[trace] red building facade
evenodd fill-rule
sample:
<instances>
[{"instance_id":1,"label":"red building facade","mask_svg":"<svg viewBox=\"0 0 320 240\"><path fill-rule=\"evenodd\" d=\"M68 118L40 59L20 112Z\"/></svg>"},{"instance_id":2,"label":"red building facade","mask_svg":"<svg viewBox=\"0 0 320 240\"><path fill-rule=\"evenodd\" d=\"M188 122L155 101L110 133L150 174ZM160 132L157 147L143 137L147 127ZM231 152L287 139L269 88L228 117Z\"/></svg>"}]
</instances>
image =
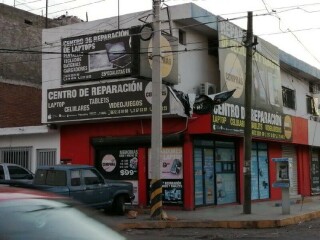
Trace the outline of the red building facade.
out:
<instances>
[{"instance_id":1,"label":"red building facade","mask_svg":"<svg viewBox=\"0 0 320 240\"><path fill-rule=\"evenodd\" d=\"M235 182L225 187L235 187L235 193L231 189L231 194L235 194L235 198L231 198L228 203L242 203L243 195L243 177L242 170L244 166L244 159L243 154L244 150L243 137L237 136L216 134L211 127L212 118L210 114L197 116L189 121L184 118L164 118L163 123L163 148L182 149L182 168L183 172L181 182L174 186L165 186L163 190L179 190L181 194L169 199L164 199L164 206L173 206L189 210L206 205L225 204L218 200L218 178L219 172L216 166L216 152L218 148L214 147L215 142L232 144L234 151L235 160L231 170L235 177ZM145 207L149 205L149 192L148 163L150 143L151 123L149 119L118 122L98 123L67 125L61 127L61 159L66 160L73 164L87 164L99 166L101 162L99 155L101 151L114 153L114 149L137 149L137 173L134 179L137 198L136 205ZM255 199L276 200L281 199L281 189L271 187L276 178L276 171L275 164L271 158L284 157L282 145L291 145L294 149L295 158L297 162L296 185L296 195L310 196L310 175L309 148L306 141L307 125L305 119L293 118L292 143L262 139L253 139L253 143L266 145L268 181L268 195ZM208 162L212 161L212 183L208 183L205 178L201 185L204 189L198 189L196 176L195 159L195 149L201 149L207 151L211 149L212 157ZM199 192L203 194L201 200L196 203ZM113 175L115 179L132 180L117 176ZM206 188L212 189L211 193L206 192ZM166 178L164 182L172 182ZM119 155L114 157L119 159ZM208 167L203 168L208 171ZM212 186L202 186L206 184ZM205 175L202 171L201 176Z\"/></svg>"}]
</instances>

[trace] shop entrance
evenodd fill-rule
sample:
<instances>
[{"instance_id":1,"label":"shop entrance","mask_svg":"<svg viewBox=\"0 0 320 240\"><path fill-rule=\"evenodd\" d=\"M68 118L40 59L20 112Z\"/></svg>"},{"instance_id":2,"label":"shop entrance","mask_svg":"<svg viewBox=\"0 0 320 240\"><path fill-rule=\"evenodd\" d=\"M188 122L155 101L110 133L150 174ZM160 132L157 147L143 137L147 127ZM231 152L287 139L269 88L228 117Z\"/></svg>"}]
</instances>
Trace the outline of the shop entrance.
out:
<instances>
[{"instance_id":1,"label":"shop entrance","mask_svg":"<svg viewBox=\"0 0 320 240\"><path fill-rule=\"evenodd\" d=\"M207 148L194 148L194 165L195 187L195 205L197 206L214 204L215 196L214 197L215 192L214 183L215 183L214 178L214 150Z\"/></svg>"},{"instance_id":2,"label":"shop entrance","mask_svg":"<svg viewBox=\"0 0 320 240\"><path fill-rule=\"evenodd\" d=\"M235 143L234 142L212 141L206 141L196 140L194 150L194 162L195 202L195 206L211 205L218 204L233 203L237 201L236 180Z\"/></svg>"},{"instance_id":3,"label":"shop entrance","mask_svg":"<svg viewBox=\"0 0 320 240\"><path fill-rule=\"evenodd\" d=\"M268 199L269 197L269 174L268 165L267 144L263 143L257 143L253 142L252 144L251 161L251 198L252 200L261 199Z\"/></svg>"}]
</instances>

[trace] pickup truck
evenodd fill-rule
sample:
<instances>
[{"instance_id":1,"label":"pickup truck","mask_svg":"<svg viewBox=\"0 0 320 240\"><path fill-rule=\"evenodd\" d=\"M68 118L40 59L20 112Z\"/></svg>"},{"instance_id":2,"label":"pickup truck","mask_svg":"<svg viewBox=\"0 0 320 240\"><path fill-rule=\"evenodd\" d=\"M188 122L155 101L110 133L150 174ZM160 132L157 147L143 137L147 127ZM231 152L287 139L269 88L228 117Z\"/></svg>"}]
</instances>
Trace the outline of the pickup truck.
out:
<instances>
[{"instance_id":1,"label":"pickup truck","mask_svg":"<svg viewBox=\"0 0 320 240\"><path fill-rule=\"evenodd\" d=\"M34 174L32 172L20 165L9 163L0 163L0 183L15 182L19 182L29 184L31 184L33 180L34 176Z\"/></svg>"},{"instance_id":2,"label":"pickup truck","mask_svg":"<svg viewBox=\"0 0 320 240\"><path fill-rule=\"evenodd\" d=\"M100 209L104 209L107 211L111 210L120 215L125 213L125 203L131 203L134 198L132 183L114 180L109 180L104 178L95 167L87 165L55 165L53 166L40 166L36 171L34 180L32 184L35 188L68 196L88 206Z\"/></svg>"}]
</instances>

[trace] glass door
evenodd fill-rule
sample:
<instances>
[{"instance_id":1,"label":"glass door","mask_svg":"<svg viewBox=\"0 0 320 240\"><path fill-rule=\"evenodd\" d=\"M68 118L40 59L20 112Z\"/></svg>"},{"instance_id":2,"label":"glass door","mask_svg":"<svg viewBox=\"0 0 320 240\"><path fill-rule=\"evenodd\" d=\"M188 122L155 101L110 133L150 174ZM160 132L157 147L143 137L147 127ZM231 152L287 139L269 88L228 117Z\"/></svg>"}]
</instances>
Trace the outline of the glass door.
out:
<instances>
[{"instance_id":1,"label":"glass door","mask_svg":"<svg viewBox=\"0 0 320 240\"><path fill-rule=\"evenodd\" d=\"M265 199L269 198L269 191L270 193L269 184L269 173L268 166L267 145L263 143L253 143L253 146L251 156L251 198L252 200L261 199Z\"/></svg>"},{"instance_id":2,"label":"glass door","mask_svg":"<svg viewBox=\"0 0 320 240\"><path fill-rule=\"evenodd\" d=\"M215 145L216 146L215 151L216 180L217 198L217 204L221 204L232 203L236 202L237 198L236 179L236 169L235 154L235 150L234 143L230 142L216 142Z\"/></svg>"},{"instance_id":3,"label":"glass door","mask_svg":"<svg viewBox=\"0 0 320 240\"><path fill-rule=\"evenodd\" d=\"M265 199L269 198L269 180L268 173L269 175L268 168L268 162L267 151L259 151L258 159L259 165L259 191L260 199Z\"/></svg>"},{"instance_id":4,"label":"glass door","mask_svg":"<svg viewBox=\"0 0 320 240\"><path fill-rule=\"evenodd\" d=\"M215 199L214 178L214 174L213 153L214 153L213 149L204 148L194 148L194 166L195 188L195 206L214 204Z\"/></svg>"},{"instance_id":5,"label":"glass door","mask_svg":"<svg viewBox=\"0 0 320 240\"><path fill-rule=\"evenodd\" d=\"M204 170L205 194L205 204L214 204L214 198L215 200L214 193L214 173L213 154L213 149L203 149L204 157Z\"/></svg>"},{"instance_id":6,"label":"glass door","mask_svg":"<svg viewBox=\"0 0 320 240\"><path fill-rule=\"evenodd\" d=\"M203 189L203 176L202 153L202 149L198 148L195 148L194 151L194 172L195 190L195 205L197 206L202 205L204 204Z\"/></svg>"}]
</instances>

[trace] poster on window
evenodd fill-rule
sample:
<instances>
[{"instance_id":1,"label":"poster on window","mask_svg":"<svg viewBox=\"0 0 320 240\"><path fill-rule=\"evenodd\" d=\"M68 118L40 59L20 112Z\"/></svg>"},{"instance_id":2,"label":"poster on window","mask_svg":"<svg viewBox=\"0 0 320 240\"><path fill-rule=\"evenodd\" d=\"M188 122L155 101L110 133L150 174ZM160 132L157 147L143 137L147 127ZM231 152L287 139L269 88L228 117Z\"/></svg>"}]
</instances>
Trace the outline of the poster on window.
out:
<instances>
[{"instance_id":1,"label":"poster on window","mask_svg":"<svg viewBox=\"0 0 320 240\"><path fill-rule=\"evenodd\" d=\"M232 203L236 202L236 175L233 173L229 173L231 174L217 174L216 176L217 180L217 203L219 204Z\"/></svg>"},{"instance_id":2,"label":"poster on window","mask_svg":"<svg viewBox=\"0 0 320 240\"><path fill-rule=\"evenodd\" d=\"M163 199L162 199L164 204L175 204L182 205L183 203L183 185L182 180L163 180L162 183L162 191Z\"/></svg>"},{"instance_id":3,"label":"poster on window","mask_svg":"<svg viewBox=\"0 0 320 240\"><path fill-rule=\"evenodd\" d=\"M133 201L132 202L133 205L138 205L139 203L138 192L139 194L138 181L125 180L127 181L125 182L131 182L133 185L133 192L135 197Z\"/></svg>"},{"instance_id":4,"label":"poster on window","mask_svg":"<svg viewBox=\"0 0 320 240\"><path fill-rule=\"evenodd\" d=\"M161 179L182 179L183 177L183 170L182 151L182 147L165 147L167 148L162 148L160 156L160 175ZM150 150L149 148L148 155L149 179L151 179L152 173L151 148Z\"/></svg>"},{"instance_id":5,"label":"poster on window","mask_svg":"<svg viewBox=\"0 0 320 240\"><path fill-rule=\"evenodd\" d=\"M319 160L317 155L313 154L311 161L311 190L312 194L319 194L320 192L320 183L319 179L320 175L319 174Z\"/></svg>"},{"instance_id":6,"label":"poster on window","mask_svg":"<svg viewBox=\"0 0 320 240\"><path fill-rule=\"evenodd\" d=\"M138 180L138 149L111 149L109 150L105 150L100 152L99 157L100 155L100 159L96 165L99 170L107 179L122 180Z\"/></svg>"}]
</instances>

